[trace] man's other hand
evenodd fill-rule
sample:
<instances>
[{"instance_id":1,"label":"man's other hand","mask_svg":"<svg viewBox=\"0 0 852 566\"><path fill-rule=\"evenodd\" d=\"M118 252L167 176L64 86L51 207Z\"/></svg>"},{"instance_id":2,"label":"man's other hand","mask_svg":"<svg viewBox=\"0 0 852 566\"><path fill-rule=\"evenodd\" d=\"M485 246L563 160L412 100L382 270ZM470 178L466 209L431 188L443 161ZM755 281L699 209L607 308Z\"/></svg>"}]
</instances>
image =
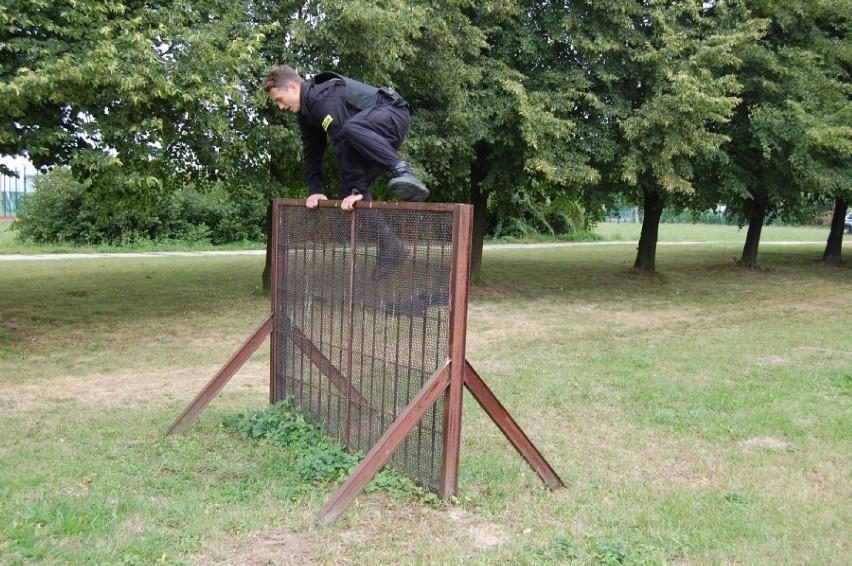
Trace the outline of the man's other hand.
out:
<instances>
[{"instance_id":1,"label":"man's other hand","mask_svg":"<svg viewBox=\"0 0 852 566\"><path fill-rule=\"evenodd\" d=\"M320 200L327 200L327 198L324 194L316 193L318 194L313 194L308 197L306 201L306 208L313 209L317 208Z\"/></svg>"},{"instance_id":2,"label":"man's other hand","mask_svg":"<svg viewBox=\"0 0 852 566\"><path fill-rule=\"evenodd\" d=\"M356 195L351 195L343 199L341 205L341 209L345 211L352 211L355 203L363 199L363 195L359 194L354 194Z\"/></svg>"}]
</instances>

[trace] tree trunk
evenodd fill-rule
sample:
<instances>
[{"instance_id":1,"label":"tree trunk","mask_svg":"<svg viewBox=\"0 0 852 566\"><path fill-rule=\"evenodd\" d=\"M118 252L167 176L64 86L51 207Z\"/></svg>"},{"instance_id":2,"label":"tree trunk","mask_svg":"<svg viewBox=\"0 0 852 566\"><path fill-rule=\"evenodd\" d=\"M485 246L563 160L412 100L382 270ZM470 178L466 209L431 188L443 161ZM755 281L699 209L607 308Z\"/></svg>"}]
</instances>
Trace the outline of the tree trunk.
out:
<instances>
[{"instance_id":1,"label":"tree trunk","mask_svg":"<svg viewBox=\"0 0 852 566\"><path fill-rule=\"evenodd\" d=\"M844 199L837 197L835 203L830 230L822 260L827 263L838 265L841 264L841 256L845 219L848 208L848 202Z\"/></svg>"},{"instance_id":2,"label":"tree trunk","mask_svg":"<svg viewBox=\"0 0 852 566\"><path fill-rule=\"evenodd\" d=\"M750 268L756 267L758 251L762 229L768 206L768 197L762 196L755 196L749 215L749 225L743 251L738 265Z\"/></svg>"},{"instance_id":3,"label":"tree trunk","mask_svg":"<svg viewBox=\"0 0 852 566\"><path fill-rule=\"evenodd\" d=\"M649 189L644 192L644 216L634 268L650 273L655 273L655 259L658 236L659 224L664 204L664 200L661 194L655 189Z\"/></svg>"},{"instance_id":4,"label":"tree trunk","mask_svg":"<svg viewBox=\"0 0 852 566\"><path fill-rule=\"evenodd\" d=\"M472 234L471 265L470 273L472 283L480 282L483 249L487 215L488 192L483 189L482 185L487 169L486 165L489 149L485 144L479 143L475 150L475 157L471 167L470 181L471 185L471 203L474 208Z\"/></svg>"},{"instance_id":5,"label":"tree trunk","mask_svg":"<svg viewBox=\"0 0 852 566\"><path fill-rule=\"evenodd\" d=\"M262 275L262 283L264 291L269 292L271 288L272 254L272 228L273 224L272 220L273 208L273 199L270 199L267 206L265 229L266 237L266 251L264 269Z\"/></svg>"}]
</instances>

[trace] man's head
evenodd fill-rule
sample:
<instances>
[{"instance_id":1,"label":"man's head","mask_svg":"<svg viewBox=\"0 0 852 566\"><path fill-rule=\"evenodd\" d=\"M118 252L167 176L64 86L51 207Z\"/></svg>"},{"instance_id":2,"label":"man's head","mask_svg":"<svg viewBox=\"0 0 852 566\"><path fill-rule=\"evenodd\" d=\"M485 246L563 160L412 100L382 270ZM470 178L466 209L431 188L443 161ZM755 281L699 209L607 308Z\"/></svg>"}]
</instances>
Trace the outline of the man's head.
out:
<instances>
[{"instance_id":1,"label":"man's head","mask_svg":"<svg viewBox=\"0 0 852 566\"><path fill-rule=\"evenodd\" d=\"M280 109L286 111L294 113L298 113L300 109L300 98L302 79L298 73L292 68L286 65L279 65L274 67L270 70L264 83L264 88L272 100Z\"/></svg>"}]
</instances>

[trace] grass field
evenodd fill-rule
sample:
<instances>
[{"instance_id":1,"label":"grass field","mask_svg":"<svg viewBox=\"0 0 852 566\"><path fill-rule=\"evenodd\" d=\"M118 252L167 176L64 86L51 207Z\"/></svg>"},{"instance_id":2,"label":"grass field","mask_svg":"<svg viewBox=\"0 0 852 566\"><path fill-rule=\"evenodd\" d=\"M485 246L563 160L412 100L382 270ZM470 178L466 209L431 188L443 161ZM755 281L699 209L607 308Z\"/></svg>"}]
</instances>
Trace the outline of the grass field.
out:
<instances>
[{"instance_id":1,"label":"grass field","mask_svg":"<svg viewBox=\"0 0 852 566\"><path fill-rule=\"evenodd\" d=\"M183 437L165 438L162 432L269 311L259 287L262 256L68 260L0 263L0 561L4 564L294 563L345 564L409 563L430 564L849 564L852 511L852 271L821 264L822 245L763 246L758 270L741 270L733 264L740 242L660 248L657 275L652 277L630 271L635 251L632 245L486 251L482 284L472 289L467 355L564 480L567 488L549 493L474 403L466 400L459 499L442 507L381 493L364 495L335 525L320 527L312 520L335 486L309 486L291 475L283 448L245 441L221 428L223 416L265 406L268 380L266 348L262 348Z\"/></svg>"},{"instance_id":2,"label":"grass field","mask_svg":"<svg viewBox=\"0 0 852 566\"><path fill-rule=\"evenodd\" d=\"M693 241L708 242L736 242L742 244L745 239L747 227L741 229L735 226L704 224L689 224L665 223L660 225L659 232L659 241L664 242ZM761 240L765 242L774 241L797 241L826 243L828 235L828 227L808 226L783 226L770 225L762 227ZM605 240L623 240L638 241L641 231L641 223L599 223L594 231Z\"/></svg>"},{"instance_id":3,"label":"grass field","mask_svg":"<svg viewBox=\"0 0 852 566\"><path fill-rule=\"evenodd\" d=\"M79 253L121 251L150 251L232 249L263 249L264 243L245 242L222 246L215 246L203 244L169 243L146 243L131 247L54 245L23 243L16 240L11 221L0 221L0 254L35 254L75 252ZM734 226L726 226L703 224L661 224L659 234L660 242L736 242L742 244L745 238L745 230ZM825 242L828 236L827 228L809 226L797 227L769 225L763 228L762 241L784 241ZM602 240L615 241L638 241L642 224L634 223L602 223L597 225L594 231ZM555 240L552 238L540 237L536 241Z\"/></svg>"}]
</instances>

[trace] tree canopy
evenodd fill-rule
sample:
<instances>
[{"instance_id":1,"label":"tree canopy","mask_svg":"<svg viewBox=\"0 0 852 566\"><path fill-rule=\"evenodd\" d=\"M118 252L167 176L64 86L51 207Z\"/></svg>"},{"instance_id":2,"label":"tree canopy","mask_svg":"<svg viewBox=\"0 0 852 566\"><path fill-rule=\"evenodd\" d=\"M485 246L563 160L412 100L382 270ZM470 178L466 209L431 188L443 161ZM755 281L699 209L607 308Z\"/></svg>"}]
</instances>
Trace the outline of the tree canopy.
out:
<instances>
[{"instance_id":1,"label":"tree canopy","mask_svg":"<svg viewBox=\"0 0 852 566\"><path fill-rule=\"evenodd\" d=\"M271 105L259 85L268 67L286 61L308 76L330 68L373 84L391 84L406 96L415 111L412 130L402 151L438 198L475 204L475 277L484 232L522 217L546 230L554 224L550 211L577 208L588 223L599 217L604 206L618 200L640 204L646 215L635 267L654 272L657 225L664 206L702 210L722 202L750 223L743 262L755 263L759 228L773 214L799 220L817 203L849 201L850 134L848 0L818 0L795 6L775 0L694 2L603 0L596 2L426 0L250 0L242 4L215 0L7 0L0 9L0 154L28 156L38 167L69 165L105 214L127 206L158 208L167 195L186 183L220 182L267 196L304 190L296 125Z\"/></svg>"},{"instance_id":2,"label":"tree canopy","mask_svg":"<svg viewBox=\"0 0 852 566\"><path fill-rule=\"evenodd\" d=\"M850 92L849 2L819 0L792 6L787 3L768 0L734 6L720 3L721 17L741 20L758 18L766 22L766 30L759 41L747 43L740 53L739 81L742 85L741 100L732 119L723 129L729 140L725 145L726 161L720 178L718 198L748 222L749 228L741 259L744 265L756 265L760 230L766 218L781 216L791 221L800 220L812 212L811 204L838 197L848 201L852 175L852 138Z\"/></svg>"}]
</instances>

